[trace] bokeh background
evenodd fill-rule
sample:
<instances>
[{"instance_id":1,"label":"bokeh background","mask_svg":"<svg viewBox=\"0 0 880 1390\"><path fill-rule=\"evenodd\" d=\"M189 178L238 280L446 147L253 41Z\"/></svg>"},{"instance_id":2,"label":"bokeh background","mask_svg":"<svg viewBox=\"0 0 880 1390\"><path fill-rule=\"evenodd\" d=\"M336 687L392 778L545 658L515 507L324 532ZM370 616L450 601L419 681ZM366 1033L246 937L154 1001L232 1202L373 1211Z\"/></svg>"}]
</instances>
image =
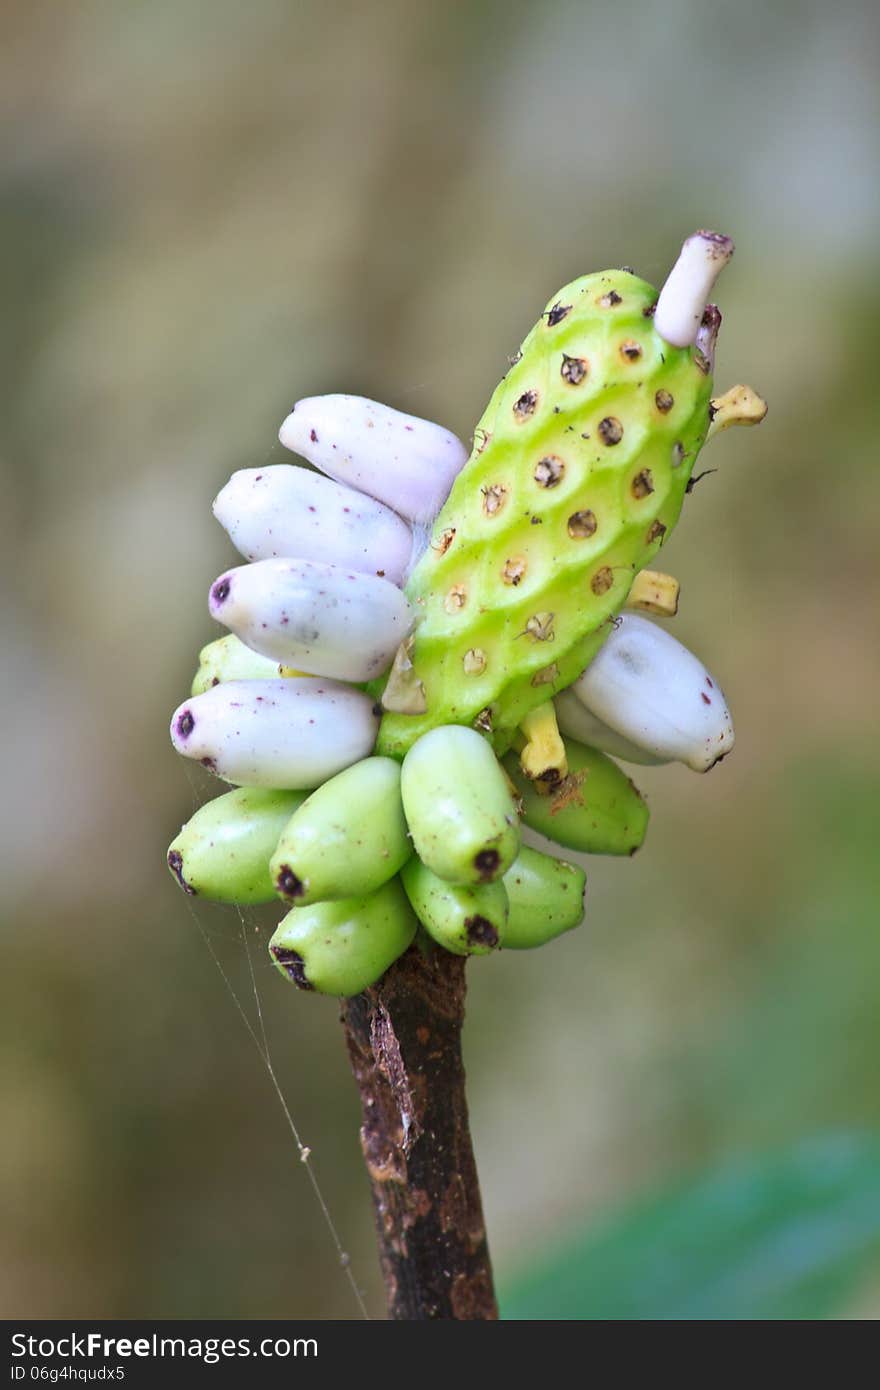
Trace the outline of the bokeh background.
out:
<instances>
[{"instance_id":1,"label":"bokeh background","mask_svg":"<svg viewBox=\"0 0 880 1390\"><path fill-rule=\"evenodd\" d=\"M473 964L466 1046L473 1122L495 1264L511 1312L526 1316L685 1316L674 1289L714 1289L714 1315L767 1316L779 1287L813 1289L831 1259L834 1298L811 1312L869 1318L879 1313L880 941L877 919L877 543L880 508L875 399L880 134L876 11L866 2L670 0L429 3L299 0L5 0L0 65L4 139L0 172L2 695L2 1305L6 1317L356 1317L357 1309L262 1067L208 947L251 1016L255 1012L243 932L250 943L274 1062L372 1313L382 1312L368 1191L357 1144L358 1111L333 1001L298 996L264 962L265 933L276 916L186 904L163 866L167 841L216 785L175 758L165 730L213 627L206 614L207 585L235 557L209 506L232 469L285 460L275 430L297 396L337 390L366 394L469 434L507 359L555 287L585 270L627 264L658 283L691 229L712 226L734 234L739 252L723 279L718 388L747 380L771 401L764 426L720 437L663 560L684 585L675 631L723 682L737 721L737 751L706 779L678 767L638 772L653 809L648 843L634 861L592 860L586 925L548 950ZM601 1233L606 1280L581 1277L571 1243L579 1231ZM574 1265L549 1302L522 1274L557 1269L559 1252Z\"/></svg>"}]
</instances>

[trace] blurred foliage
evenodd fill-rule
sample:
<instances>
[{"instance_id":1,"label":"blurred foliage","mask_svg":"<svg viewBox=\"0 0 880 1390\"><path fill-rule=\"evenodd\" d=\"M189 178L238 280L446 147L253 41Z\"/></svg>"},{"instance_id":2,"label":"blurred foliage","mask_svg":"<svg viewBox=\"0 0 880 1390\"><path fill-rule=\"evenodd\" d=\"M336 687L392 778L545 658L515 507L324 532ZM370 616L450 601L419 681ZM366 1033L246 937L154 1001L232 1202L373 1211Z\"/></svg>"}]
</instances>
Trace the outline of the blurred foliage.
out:
<instances>
[{"instance_id":1,"label":"blurred foliage","mask_svg":"<svg viewBox=\"0 0 880 1390\"><path fill-rule=\"evenodd\" d=\"M880 1142L875 1136L829 1136L774 1157L738 1162L700 1181L645 1202L569 1242L555 1257L528 1273L502 1302L504 1316L521 1319L682 1320L813 1320L833 1315L848 1303L880 1259Z\"/></svg>"},{"instance_id":2,"label":"blurred foliage","mask_svg":"<svg viewBox=\"0 0 880 1390\"><path fill-rule=\"evenodd\" d=\"M0 424L4 740L2 1074L7 1104L0 1168L3 1235L0 1288L7 1316L354 1316L356 1309L270 1087L205 939L253 1019L249 945L275 1064L372 1310L382 1309L356 1108L332 1002L299 997L263 961L272 912L246 915L185 902L163 868L165 845L216 784L176 760L164 731L211 630L204 595L233 552L210 517L210 501L234 468L283 459L274 431L294 399L317 391L361 391L469 434L510 353L556 286L589 269L628 263L656 283L693 227L717 225L737 237L738 253L723 281L718 387L749 380L772 404L761 430L723 435L664 557L684 586L676 630L722 681L737 723L738 749L706 780L678 768L638 771L653 808L647 846L633 862L590 862L587 923L545 951L473 963L467 1044L472 1113L495 1263L503 1275L568 1230L657 1185L829 1129L880 1126L880 952L877 929L876 528L880 505L872 328L878 305L876 9L862 4L610 0L448 4L299 0L6 1L0 99L7 133L0 173L0 288L4 308Z\"/></svg>"}]
</instances>

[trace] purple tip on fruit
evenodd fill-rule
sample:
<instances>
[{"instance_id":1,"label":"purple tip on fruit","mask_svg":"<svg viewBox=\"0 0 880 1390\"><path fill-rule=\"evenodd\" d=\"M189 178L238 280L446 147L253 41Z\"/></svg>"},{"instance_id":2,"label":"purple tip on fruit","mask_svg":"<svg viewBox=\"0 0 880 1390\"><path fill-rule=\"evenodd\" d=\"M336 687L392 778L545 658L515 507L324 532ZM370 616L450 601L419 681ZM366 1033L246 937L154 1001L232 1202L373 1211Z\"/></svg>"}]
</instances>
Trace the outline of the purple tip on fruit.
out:
<instances>
[{"instance_id":1,"label":"purple tip on fruit","mask_svg":"<svg viewBox=\"0 0 880 1390\"><path fill-rule=\"evenodd\" d=\"M491 948L497 947L499 940L499 935L495 926L484 917L477 915L464 920L468 943L472 946L481 946Z\"/></svg>"},{"instance_id":2,"label":"purple tip on fruit","mask_svg":"<svg viewBox=\"0 0 880 1390\"><path fill-rule=\"evenodd\" d=\"M197 895L197 890L190 884L186 880L183 874L183 858L180 852L172 849L168 854L167 859L169 868L177 880L180 886L186 894L193 896Z\"/></svg>"},{"instance_id":3,"label":"purple tip on fruit","mask_svg":"<svg viewBox=\"0 0 880 1390\"><path fill-rule=\"evenodd\" d=\"M271 946L270 951L276 963L280 966L295 985L302 990L311 990L315 987L308 981L305 972L305 964L301 955L294 950L277 946Z\"/></svg>"},{"instance_id":4,"label":"purple tip on fruit","mask_svg":"<svg viewBox=\"0 0 880 1390\"><path fill-rule=\"evenodd\" d=\"M500 862L500 853L495 849L486 849L481 851L475 856L474 865L482 880L489 881L496 875Z\"/></svg>"},{"instance_id":5,"label":"purple tip on fruit","mask_svg":"<svg viewBox=\"0 0 880 1390\"><path fill-rule=\"evenodd\" d=\"M190 736L195 726L195 719L190 709L186 708L179 716L176 722L175 729L177 734L180 739L185 740Z\"/></svg>"},{"instance_id":6,"label":"purple tip on fruit","mask_svg":"<svg viewBox=\"0 0 880 1390\"><path fill-rule=\"evenodd\" d=\"M287 899L293 899L302 896L305 890L303 882L292 870L288 865L282 865L276 877L275 885L278 892Z\"/></svg>"},{"instance_id":7,"label":"purple tip on fruit","mask_svg":"<svg viewBox=\"0 0 880 1390\"><path fill-rule=\"evenodd\" d=\"M214 607L219 607L223 605L228 598L231 590L231 580L228 575L222 577L216 581L211 590L211 602Z\"/></svg>"}]
</instances>

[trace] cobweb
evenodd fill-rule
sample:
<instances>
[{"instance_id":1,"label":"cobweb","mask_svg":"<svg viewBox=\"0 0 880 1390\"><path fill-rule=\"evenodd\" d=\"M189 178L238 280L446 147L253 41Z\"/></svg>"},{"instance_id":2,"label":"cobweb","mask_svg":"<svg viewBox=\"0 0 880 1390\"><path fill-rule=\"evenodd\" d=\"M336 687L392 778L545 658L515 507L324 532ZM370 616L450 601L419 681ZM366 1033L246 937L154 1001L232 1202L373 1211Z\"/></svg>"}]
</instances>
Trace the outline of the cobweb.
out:
<instances>
[{"instance_id":1,"label":"cobweb","mask_svg":"<svg viewBox=\"0 0 880 1390\"><path fill-rule=\"evenodd\" d=\"M276 1073L266 1027L259 985L250 945L247 920L240 906L236 908L239 919L240 933L230 934L234 940L240 940L244 950L253 997L254 1018L250 1016L244 1000L235 986L216 949L212 937L216 934L204 925L190 896L182 895L204 945L218 972L235 1010L267 1076L281 1110L301 1166L304 1170L343 1276L349 1285L361 1318L370 1319L363 1292L359 1284L315 1169L313 1150L304 1141L293 1117L291 1106ZM202 803L188 768L185 769L195 807ZM222 936L231 939L224 931Z\"/></svg>"}]
</instances>

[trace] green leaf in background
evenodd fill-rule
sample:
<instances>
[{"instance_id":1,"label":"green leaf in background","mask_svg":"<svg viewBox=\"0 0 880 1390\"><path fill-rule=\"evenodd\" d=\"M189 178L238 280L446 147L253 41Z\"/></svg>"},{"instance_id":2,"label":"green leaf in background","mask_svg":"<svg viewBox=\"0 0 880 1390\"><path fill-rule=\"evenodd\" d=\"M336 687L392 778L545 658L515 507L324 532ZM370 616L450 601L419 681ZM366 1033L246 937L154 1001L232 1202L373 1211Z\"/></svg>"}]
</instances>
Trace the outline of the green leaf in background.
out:
<instances>
[{"instance_id":1,"label":"green leaf in background","mask_svg":"<svg viewBox=\"0 0 880 1390\"><path fill-rule=\"evenodd\" d=\"M880 1136L872 1133L822 1135L778 1154L739 1160L693 1182L642 1201L576 1238L510 1287L502 1301L502 1315L509 1319L574 1320L820 1319L836 1315L880 1265Z\"/></svg>"}]
</instances>

